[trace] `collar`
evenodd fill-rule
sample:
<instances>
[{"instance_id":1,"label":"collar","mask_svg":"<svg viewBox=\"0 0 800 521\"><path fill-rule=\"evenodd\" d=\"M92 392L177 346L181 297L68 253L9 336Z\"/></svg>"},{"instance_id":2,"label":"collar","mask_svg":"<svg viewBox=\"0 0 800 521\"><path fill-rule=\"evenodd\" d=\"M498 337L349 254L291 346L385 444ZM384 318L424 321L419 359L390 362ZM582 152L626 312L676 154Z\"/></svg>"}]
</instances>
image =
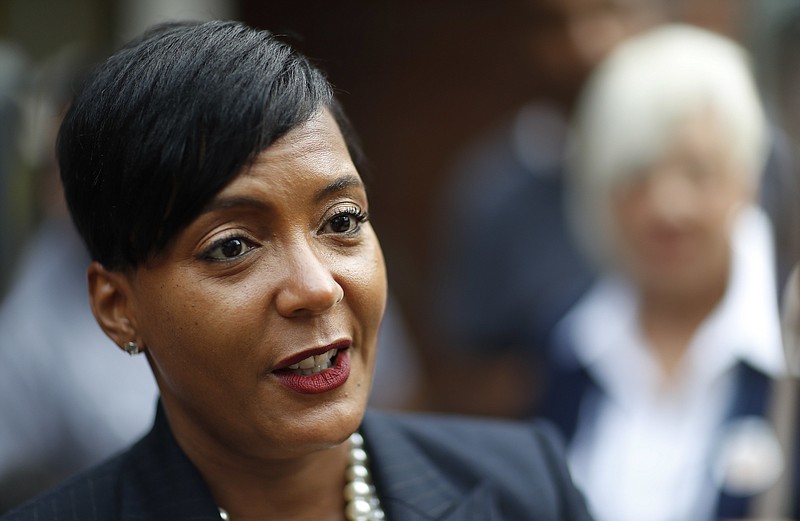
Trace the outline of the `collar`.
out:
<instances>
[{"instance_id":1,"label":"collar","mask_svg":"<svg viewBox=\"0 0 800 521\"><path fill-rule=\"evenodd\" d=\"M717 308L698 332L691 348L694 356L706 356L698 346L706 344L711 348L716 343L725 342L731 346L733 358L746 362L771 377L777 377L785 374L786 366L783 353L775 267L774 246L770 221L763 211L755 207L749 207L742 212L734 226L732 246L732 272L728 290ZM720 345L718 351L724 353L724 348Z\"/></svg>"},{"instance_id":2,"label":"collar","mask_svg":"<svg viewBox=\"0 0 800 521\"><path fill-rule=\"evenodd\" d=\"M732 231L732 268L727 290L722 300L696 333L689 347L684 365L691 378L709 381L731 369L741 361L770 376L778 376L784 372L785 363L783 358L770 224L764 212L751 206L740 213ZM638 297L630 283L618 276L608 276L600 280L556 328L556 345L569 346L570 350L560 349L555 356L563 363L584 366L595 376L603 387L613 393L623 379L625 389L639 388L657 380L659 370L646 348L638 324Z\"/></svg>"}]
</instances>

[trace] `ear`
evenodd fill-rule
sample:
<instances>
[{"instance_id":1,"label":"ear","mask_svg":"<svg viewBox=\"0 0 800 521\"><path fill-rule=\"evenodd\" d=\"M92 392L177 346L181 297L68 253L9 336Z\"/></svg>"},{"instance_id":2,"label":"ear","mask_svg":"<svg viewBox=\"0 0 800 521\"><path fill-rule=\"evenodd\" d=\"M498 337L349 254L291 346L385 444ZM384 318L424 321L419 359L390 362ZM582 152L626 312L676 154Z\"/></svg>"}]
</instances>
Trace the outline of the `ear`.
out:
<instances>
[{"instance_id":1,"label":"ear","mask_svg":"<svg viewBox=\"0 0 800 521\"><path fill-rule=\"evenodd\" d=\"M131 341L136 342L141 350L146 349L138 333L132 297L132 292L128 273L108 270L101 264L93 261L88 268L88 280L90 304L93 313L98 323L105 333L122 349L125 344Z\"/></svg>"}]
</instances>

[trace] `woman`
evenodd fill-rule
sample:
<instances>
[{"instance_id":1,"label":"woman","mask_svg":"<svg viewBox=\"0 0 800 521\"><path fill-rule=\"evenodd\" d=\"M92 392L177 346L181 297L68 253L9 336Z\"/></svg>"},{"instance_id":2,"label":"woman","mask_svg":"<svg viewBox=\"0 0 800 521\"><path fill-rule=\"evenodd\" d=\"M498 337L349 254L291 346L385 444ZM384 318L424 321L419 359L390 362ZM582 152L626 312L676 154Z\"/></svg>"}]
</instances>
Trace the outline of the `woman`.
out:
<instances>
[{"instance_id":1,"label":"woman","mask_svg":"<svg viewBox=\"0 0 800 521\"><path fill-rule=\"evenodd\" d=\"M386 279L381 249L370 225L365 187L351 158L358 158L341 111L321 73L268 32L252 30L236 22L177 23L155 28L108 59L92 75L67 114L59 136L58 153L69 208L93 258L88 274L91 307L103 331L130 355L145 353L162 394L153 431L127 452L2 518L8 520L75 518L83 520L135 519L329 520L352 519L586 519L585 510L568 477L553 439L544 430L476 421L406 418L365 412L386 293Z\"/></svg>"},{"instance_id":2,"label":"woman","mask_svg":"<svg viewBox=\"0 0 800 521\"><path fill-rule=\"evenodd\" d=\"M757 502L750 501L773 484L781 471L782 452L771 428L764 419L772 382L783 370L770 223L755 203L768 140L764 114L742 48L720 36L685 26L666 26L643 33L618 47L594 74L579 108L571 147L570 178L576 230L604 275L558 326L556 355L559 378L549 407L570 438L571 467L598 519L618 521L739 519L747 516Z\"/></svg>"}]
</instances>

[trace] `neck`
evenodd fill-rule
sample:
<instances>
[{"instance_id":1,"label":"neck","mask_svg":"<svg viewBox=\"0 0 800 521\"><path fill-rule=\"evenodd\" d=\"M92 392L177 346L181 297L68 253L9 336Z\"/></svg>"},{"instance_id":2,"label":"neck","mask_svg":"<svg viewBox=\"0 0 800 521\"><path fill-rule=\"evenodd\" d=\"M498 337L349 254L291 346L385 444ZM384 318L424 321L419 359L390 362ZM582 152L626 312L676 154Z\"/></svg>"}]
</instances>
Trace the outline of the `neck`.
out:
<instances>
[{"instance_id":1,"label":"neck","mask_svg":"<svg viewBox=\"0 0 800 521\"><path fill-rule=\"evenodd\" d=\"M275 463L262 462L264 468L254 469L250 467L244 468L216 461L198 465L218 505L227 511L232 521L260 521L266 519L308 519L342 521L345 504L342 492L345 481L345 466L346 452L337 447L320 454L306 457L301 461Z\"/></svg>"},{"instance_id":2,"label":"neck","mask_svg":"<svg viewBox=\"0 0 800 521\"><path fill-rule=\"evenodd\" d=\"M316 450L304 455L288 457L284 459L256 457L236 451L210 437L186 436L180 422L170 422L179 445L198 469L208 486L217 505L227 511L232 521L260 521L264 519L277 519L288 520L311 519L329 521L343 521L345 503L342 492L344 486L349 447L347 442L329 448Z\"/></svg>"},{"instance_id":3,"label":"neck","mask_svg":"<svg viewBox=\"0 0 800 521\"><path fill-rule=\"evenodd\" d=\"M641 295L640 322L643 333L661 368L666 380L671 380L676 377L682 360L691 343L692 339L701 325L720 303L727 288L727 269L723 275L701 286L696 286L684 292L670 290L644 290Z\"/></svg>"}]
</instances>

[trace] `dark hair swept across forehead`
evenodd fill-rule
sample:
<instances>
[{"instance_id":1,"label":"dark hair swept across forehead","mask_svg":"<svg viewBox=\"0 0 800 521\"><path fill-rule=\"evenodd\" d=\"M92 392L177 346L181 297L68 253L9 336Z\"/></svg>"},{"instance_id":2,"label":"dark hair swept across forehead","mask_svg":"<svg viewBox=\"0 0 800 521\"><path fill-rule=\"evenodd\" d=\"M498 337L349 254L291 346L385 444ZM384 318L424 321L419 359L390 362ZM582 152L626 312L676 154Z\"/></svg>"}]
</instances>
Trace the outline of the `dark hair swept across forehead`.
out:
<instances>
[{"instance_id":1,"label":"dark hair swept across forehead","mask_svg":"<svg viewBox=\"0 0 800 521\"><path fill-rule=\"evenodd\" d=\"M89 77L64 118L59 134L57 151L65 193L72 217L92 256L109 269L130 269L160 252L253 157L291 129L311 118L318 110L329 108L343 128L349 146L347 123L326 79L308 60L267 31L253 29L237 22L182 22L156 26L107 59Z\"/></svg>"}]
</instances>

